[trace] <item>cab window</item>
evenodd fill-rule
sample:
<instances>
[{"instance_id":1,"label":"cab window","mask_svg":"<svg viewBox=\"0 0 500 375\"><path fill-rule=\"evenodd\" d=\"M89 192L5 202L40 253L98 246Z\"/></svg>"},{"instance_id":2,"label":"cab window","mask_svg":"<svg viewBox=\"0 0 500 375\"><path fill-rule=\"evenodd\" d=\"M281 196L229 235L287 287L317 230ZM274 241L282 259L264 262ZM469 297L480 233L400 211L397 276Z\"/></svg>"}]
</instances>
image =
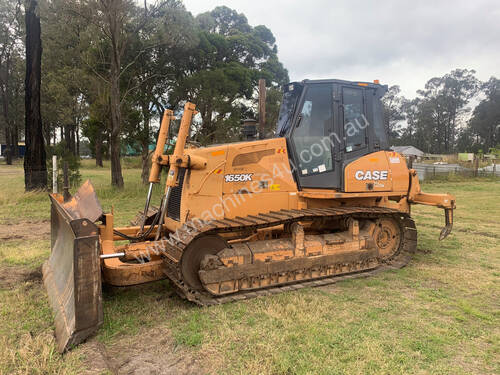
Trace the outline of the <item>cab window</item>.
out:
<instances>
[{"instance_id":1,"label":"cab window","mask_svg":"<svg viewBox=\"0 0 500 375\"><path fill-rule=\"evenodd\" d=\"M362 89L344 87L342 91L343 95L343 114L344 128L345 150L347 153L366 146L366 128L368 124L367 120L364 114L363 91Z\"/></svg>"},{"instance_id":2,"label":"cab window","mask_svg":"<svg viewBox=\"0 0 500 375\"><path fill-rule=\"evenodd\" d=\"M333 126L332 84L314 84L307 88L292 135L292 139L297 157L298 161L298 167L300 175L307 175L327 172L333 170L332 153L332 144L330 141L329 133Z\"/></svg>"}]
</instances>

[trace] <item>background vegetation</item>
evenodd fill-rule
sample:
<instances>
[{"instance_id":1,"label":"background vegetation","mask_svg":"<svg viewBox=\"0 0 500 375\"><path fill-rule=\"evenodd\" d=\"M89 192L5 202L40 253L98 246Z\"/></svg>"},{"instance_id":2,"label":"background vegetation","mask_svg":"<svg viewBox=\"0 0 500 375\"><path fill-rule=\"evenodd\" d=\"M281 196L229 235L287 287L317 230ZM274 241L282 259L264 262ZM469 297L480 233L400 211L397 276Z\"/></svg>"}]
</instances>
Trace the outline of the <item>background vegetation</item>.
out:
<instances>
[{"instance_id":1,"label":"background vegetation","mask_svg":"<svg viewBox=\"0 0 500 375\"><path fill-rule=\"evenodd\" d=\"M148 173L148 148L155 138L159 117L165 108L172 108L179 115L186 99L196 103L200 113L193 125L191 139L204 145L239 140L241 136L241 121L247 117L256 117L257 81L265 77L267 85L267 123L272 134L280 103L280 87L289 80L287 71L277 57L278 46L271 30L263 25L251 26L244 15L223 5L194 17L179 0L162 0L139 2L131 0L32 0L41 19L42 59L42 124L45 143L50 156L54 151L77 167L70 155L78 157L87 147L99 167L105 158L111 161L111 184L122 187L121 156L128 153L140 153L142 157L142 180L146 182ZM403 98L397 85L392 85L384 99L386 127L393 145L413 145L429 153L486 152L500 143L500 81L495 77L480 83L472 69L456 69L441 77L432 77L414 99ZM25 25L24 20L25 2L20 0L0 0L0 141L6 144L6 161L9 165L19 152L15 146L24 136Z\"/></svg>"},{"instance_id":2,"label":"background vegetation","mask_svg":"<svg viewBox=\"0 0 500 375\"><path fill-rule=\"evenodd\" d=\"M130 151L141 152L143 159L143 179L146 180L148 165L148 147L156 135L152 124L167 107L179 113L186 101L196 102L200 114L192 129L192 139L202 144L239 139L241 119L254 114L257 84L260 78L266 79L269 101L268 106L270 119L275 118L279 105L280 96L273 93L289 80L288 73L278 59L276 41L271 31L265 25L251 26L244 15L223 6L194 17L185 8L180 0L162 0L145 2L142 6L132 0L39 0L37 9L41 22L43 50L42 61L42 120L45 144L50 147L62 142L67 154L79 155L82 137L87 140L97 165L102 166L102 158L111 158L112 185L122 186L120 154ZM1 17L0 22L0 83L3 114L0 126L7 145L7 164L17 151L17 141L23 137L22 122L23 117L24 45L23 1L0 0Z\"/></svg>"}]
</instances>

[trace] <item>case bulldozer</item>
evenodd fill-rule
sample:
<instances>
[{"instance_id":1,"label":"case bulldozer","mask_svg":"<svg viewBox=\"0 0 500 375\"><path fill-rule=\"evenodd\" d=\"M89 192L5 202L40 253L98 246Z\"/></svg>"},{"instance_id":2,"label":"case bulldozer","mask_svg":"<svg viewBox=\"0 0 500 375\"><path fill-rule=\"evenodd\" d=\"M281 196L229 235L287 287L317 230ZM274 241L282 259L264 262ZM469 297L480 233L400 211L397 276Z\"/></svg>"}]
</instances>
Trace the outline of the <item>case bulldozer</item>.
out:
<instances>
[{"instance_id":1,"label":"case bulldozer","mask_svg":"<svg viewBox=\"0 0 500 375\"><path fill-rule=\"evenodd\" d=\"M61 195L51 194L52 253L43 268L44 282L54 311L58 349L62 352L94 333L103 322L101 282L116 286L128 286L168 278L181 297L200 305L217 304L307 287L325 285L342 279L369 275L385 270L405 266L417 247L417 230L410 214L412 204L429 205L444 209L445 225L439 237L443 239L451 232L456 198L448 194L428 194L421 191L416 171L408 168L403 156L390 150L383 122L382 98L388 87L375 83L334 80L306 80L285 85L275 137L199 148L186 147L192 116L196 113L194 104L186 102L173 153L166 155L164 151L174 113L167 109L163 116L152 163L149 188L143 213L133 226L115 227L113 213L103 212L91 183L87 180L74 196L65 200ZM162 169L166 171L165 192L157 210L150 206L153 185L159 183Z\"/></svg>"}]
</instances>

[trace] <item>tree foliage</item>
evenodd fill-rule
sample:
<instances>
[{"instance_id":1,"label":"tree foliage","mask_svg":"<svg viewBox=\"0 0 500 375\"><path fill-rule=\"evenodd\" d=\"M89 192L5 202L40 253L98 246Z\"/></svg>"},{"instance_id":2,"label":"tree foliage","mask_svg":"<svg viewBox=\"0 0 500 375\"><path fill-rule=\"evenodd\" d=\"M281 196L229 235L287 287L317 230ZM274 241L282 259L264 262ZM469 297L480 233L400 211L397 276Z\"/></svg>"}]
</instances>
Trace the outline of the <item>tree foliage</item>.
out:
<instances>
[{"instance_id":1,"label":"tree foliage","mask_svg":"<svg viewBox=\"0 0 500 375\"><path fill-rule=\"evenodd\" d=\"M174 101L191 100L197 104L201 117L201 124L196 129L195 138L203 144L234 139L239 135L239 127L242 118L252 104L259 78L265 78L269 87L278 87L288 81L288 74L277 58L277 48L273 34L268 28L262 25L254 27L250 26L245 16L224 6L220 6L211 11L198 15L195 20L199 29L198 34L198 43L185 52L189 57L180 64L181 69L173 95Z\"/></svg>"},{"instance_id":2,"label":"tree foliage","mask_svg":"<svg viewBox=\"0 0 500 375\"><path fill-rule=\"evenodd\" d=\"M147 181L149 164L149 146L155 139L155 125L166 107L179 111L187 99L196 103L201 115L195 122L192 137L203 143L221 142L239 139L241 120L255 110L255 96L258 78L266 78L270 91L289 80L287 73L278 59L276 41L271 31L263 25L251 27L244 15L225 7L217 7L212 11L193 17L179 0L161 0L142 4L128 0L44 0L42 11L44 38L48 52L44 58L44 100L42 104L47 144L63 141L71 154L79 154L76 145L80 135L88 139L97 165L102 165L102 158L109 156L111 160L112 184L122 186L120 155L124 150L137 150L143 157L143 181ZM278 112L271 104L270 110Z\"/></svg>"},{"instance_id":3,"label":"tree foliage","mask_svg":"<svg viewBox=\"0 0 500 375\"><path fill-rule=\"evenodd\" d=\"M471 132L467 128L467 118L470 114L469 102L479 93L481 84L475 75L475 71L466 69L456 69L441 77L435 77L428 80L424 88L417 91L418 96L410 101L400 95L399 87L395 86L391 87L384 98L386 128L394 144L410 144L430 153L450 153L463 150L468 147L463 141L463 135Z\"/></svg>"},{"instance_id":4,"label":"tree foliage","mask_svg":"<svg viewBox=\"0 0 500 375\"><path fill-rule=\"evenodd\" d=\"M24 118L24 111L23 107L24 95L24 52L22 38L22 25L23 25L21 4L17 1L7 0L0 0L0 102L1 106L0 127L0 131L5 142L5 155L7 164L12 164L12 159L17 156L19 135L25 133L22 124Z\"/></svg>"},{"instance_id":5,"label":"tree foliage","mask_svg":"<svg viewBox=\"0 0 500 375\"><path fill-rule=\"evenodd\" d=\"M499 147L500 143L500 80L492 76L489 80L482 85L482 90L485 97L475 108L467 127L464 132L463 138L465 138L464 144L474 149L488 152L490 148Z\"/></svg>"},{"instance_id":6,"label":"tree foliage","mask_svg":"<svg viewBox=\"0 0 500 375\"><path fill-rule=\"evenodd\" d=\"M397 85L389 87L388 92L384 96L382 100L384 108L384 123L385 129L391 143L392 142L398 139L400 135L401 127L401 123L405 118L403 107L405 104L405 100L401 93L401 88Z\"/></svg>"}]
</instances>

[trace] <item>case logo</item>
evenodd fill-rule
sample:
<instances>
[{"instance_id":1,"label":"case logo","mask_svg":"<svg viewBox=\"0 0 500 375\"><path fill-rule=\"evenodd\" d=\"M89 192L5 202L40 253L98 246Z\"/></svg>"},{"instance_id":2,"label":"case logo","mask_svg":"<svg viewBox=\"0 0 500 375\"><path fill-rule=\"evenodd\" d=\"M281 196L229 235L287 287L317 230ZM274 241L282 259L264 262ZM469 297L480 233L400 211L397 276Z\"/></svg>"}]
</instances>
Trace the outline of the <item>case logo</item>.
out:
<instances>
[{"instance_id":1,"label":"case logo","mask_svg":"<svg viewBox=\"0 0 500 375\"><path fill-rule=\"evenodd\" d=\"M355 172L355 179L360 181L367 180L387 180L388 172L389 171L385 170L364 171L359 170Z\"/></svg>"},{"instance_id":2,"label":"case logo","mask_svg":"<svg viewBox=\"0 0 500 375\"><path fill-rule=\"evenodd\" d=\"M224 176L225 180L225 182L243 182L252 181L252 177L253 173L245 173L243 174L227 174Z\"/></svg>"}]
</instances>

